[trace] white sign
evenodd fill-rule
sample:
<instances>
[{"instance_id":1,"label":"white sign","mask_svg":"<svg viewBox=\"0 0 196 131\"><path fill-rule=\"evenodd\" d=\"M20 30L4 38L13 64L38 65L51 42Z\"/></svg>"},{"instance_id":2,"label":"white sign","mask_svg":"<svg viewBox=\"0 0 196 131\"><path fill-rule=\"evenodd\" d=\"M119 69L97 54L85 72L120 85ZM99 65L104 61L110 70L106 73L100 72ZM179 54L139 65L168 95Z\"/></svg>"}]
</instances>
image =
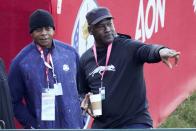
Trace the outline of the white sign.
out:
<instances>
[{"instance_id":1,"label":"white sign","mask_svg":"<svg viewBox=\"0 0 196 131\"><path fill-rule=\"evenodd\" d=\"M138 15L137 24L136 28L135 39L142 39L143 43L146 39L150 39L152 37L153 33L157 33L158 32L158 28L159 20L160 19L161 26L162 28L164 27L165 15L165 6L166 0L148 0L147 6L145 11L144 12L144 7L143 0L140 0ZM152 19L150 24L149 22L149 13L152 12Z\"/></svg>"},{"instance_id":2,"label":"white sign","mask_svg":"<svg viewBox=\"0 0 196 131\"><path fill-rule=\"evenodd\" d=\"M81 5L77 15L77 17L75 21L74 28L72 34L72 42L71 42L73 47L77 50L80 56L88 49L94 44L94 40L93 36L88 33L88 26L85 15L86 17L87 12L97 7L99 7L98 6L95 0L84 0Z\"/></svg>"}]
</instances>

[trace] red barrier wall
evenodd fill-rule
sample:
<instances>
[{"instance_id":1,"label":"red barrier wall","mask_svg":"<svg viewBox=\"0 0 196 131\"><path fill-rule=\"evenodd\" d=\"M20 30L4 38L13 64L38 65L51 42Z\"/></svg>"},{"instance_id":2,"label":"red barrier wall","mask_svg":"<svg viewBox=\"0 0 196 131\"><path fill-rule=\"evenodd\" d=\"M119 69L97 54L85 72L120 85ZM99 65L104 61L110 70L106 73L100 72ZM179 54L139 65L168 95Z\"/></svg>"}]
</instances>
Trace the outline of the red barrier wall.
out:
<instances>
[{"instance_id":1,"label":"red barrier wall","mask_svg":"<svg viewBox=\"0 0 196 131\"><path fill-rule=\"evenodd\" d=\"M33 0L19 0L21 1L13 0L1 0L0 5L0 14L1 18L0 23L0 34L1 38L0 49L0 55L4 60L8 70L10 63L13 58L19 51L23 47L31 40L28 30L28 18L32 11L38 8L48 9L54 16L56 28L56 38L73 45L79 44L78 50L83 49L82 42L90 41L88 44L92 43L89 38L84 40L81 35L83 30L82 28L85 24L84 19L85 14L88 10L97 6L107 6L111 11L115 19L114 20L115 25L118 32L129 34L135 39L139 39L148 43L158 43L175 49L181 51L181 56L180 61L177 67L171 70L161 63L152 65L146 64L145 69L145 76L147 84L147 94L149 99L150 111L154 121L154 126L156 127L173 111L174 111L177 106L196 89L196 69L195 71L196 63L195 61L196 57L196 44L195 46L196 37L194 37L196 33L196 0L178 1L180 0L125 0L121 1L113 0L106 1L106 0L62 0L41 0L37 1ZM76 35L76 30L78 27L80 34ZM77 35L79 37L79 41L74 41Z\"/></svg>"}]
</instances>

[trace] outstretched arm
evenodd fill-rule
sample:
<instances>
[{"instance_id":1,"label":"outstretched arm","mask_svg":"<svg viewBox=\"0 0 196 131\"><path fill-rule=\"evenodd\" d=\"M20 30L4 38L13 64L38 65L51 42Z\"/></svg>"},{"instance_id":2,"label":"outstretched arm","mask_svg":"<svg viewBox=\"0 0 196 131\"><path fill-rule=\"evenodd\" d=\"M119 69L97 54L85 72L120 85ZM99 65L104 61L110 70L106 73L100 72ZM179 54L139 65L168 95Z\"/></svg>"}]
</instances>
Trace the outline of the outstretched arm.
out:
<instances>
[{"instance_id":1,"label":"outstretched arm","mask_svg":"<svg viewBox=\"0 0 196 131\"><path fill-rule=\"evenodd\" d=\"M173 67L174 66L178 63L180 54L181 53L172 49L167 48L163 48L159 50L159 52L162 62L166 64L171 70ZM175 61L173 65L169 60L170 59L175 59Z\"/></svg>"}]
</instances>

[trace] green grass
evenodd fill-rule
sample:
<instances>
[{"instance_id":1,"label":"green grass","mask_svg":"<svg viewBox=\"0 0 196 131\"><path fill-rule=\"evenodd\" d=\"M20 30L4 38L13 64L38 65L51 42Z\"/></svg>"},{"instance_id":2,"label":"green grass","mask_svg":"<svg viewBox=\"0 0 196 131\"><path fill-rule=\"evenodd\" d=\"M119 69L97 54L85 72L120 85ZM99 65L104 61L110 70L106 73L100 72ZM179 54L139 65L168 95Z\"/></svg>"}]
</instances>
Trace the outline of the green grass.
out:
<instances>
[{"instance_id":1,"label":"green grass","mask_svg":"<svg viewBox=\"0 0 196 131\"><path fill-rule=\"evenodd\" d=\"M173 112L168 118L159 128L196 128L196 91L193 95L188 98Z\"/></svg>"}]
</instances>

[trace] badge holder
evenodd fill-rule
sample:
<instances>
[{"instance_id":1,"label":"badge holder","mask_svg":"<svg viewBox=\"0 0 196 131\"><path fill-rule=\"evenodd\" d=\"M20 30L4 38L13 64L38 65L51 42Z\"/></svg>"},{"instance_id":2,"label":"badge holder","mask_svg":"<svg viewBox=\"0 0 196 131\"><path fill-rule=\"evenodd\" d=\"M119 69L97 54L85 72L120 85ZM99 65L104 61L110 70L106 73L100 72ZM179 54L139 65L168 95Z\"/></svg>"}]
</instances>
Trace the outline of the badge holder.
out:
<instances>
[{"instance_id":1,"label":"badge holder","mask_svg":"<svg viewBox=\"0 0 196 131\"><path fill-rule=\"evenodd\" d=\"M54 91L56 96L63 95L62 84L60 83L58 83L56 75L54 72L54 69L53 72L53 76L55 80L55 84L53 85L54 87Z\"/></svg>"},{"instance_id":2,"label":"badge holder","mask_svg":"<svg viewBox=\"0 0 196 131\"><path fill-rule=\"evenodd\" d=\"M102 100L105 100L105 86L104 88L101 80L101 87L99 88L99 92L101 95Z\"/></svg>"}]
</instances>

